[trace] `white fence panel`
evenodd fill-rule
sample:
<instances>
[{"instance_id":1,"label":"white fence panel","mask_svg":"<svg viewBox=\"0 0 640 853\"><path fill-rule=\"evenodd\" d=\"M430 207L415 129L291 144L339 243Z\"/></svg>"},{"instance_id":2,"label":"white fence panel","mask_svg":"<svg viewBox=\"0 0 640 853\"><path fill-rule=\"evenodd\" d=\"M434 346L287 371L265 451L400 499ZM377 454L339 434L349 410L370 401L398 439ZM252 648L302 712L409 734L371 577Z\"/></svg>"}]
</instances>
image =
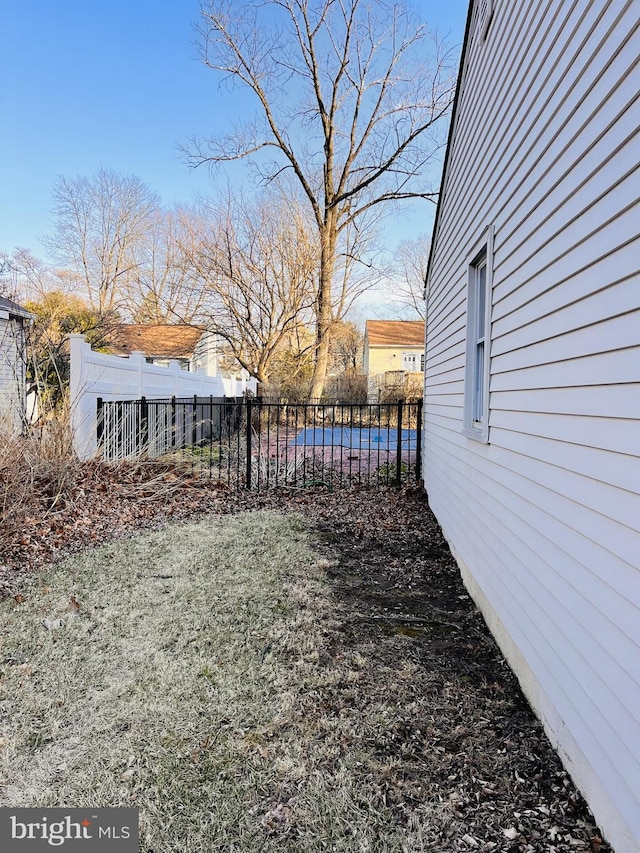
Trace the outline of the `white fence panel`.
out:
<instances>
[{"instance_id":1,"label":"white fence panel","mask_svg":"<svg viewBox=\"0 0 640 853\"><path fill-rule=\"evenodd\" d=\"M142 352L134 352L128 357L111 356L93 351L82 335L70 335L71 357L70 374L71 418L74 440L74 448L80 459L88 459L97 452L97 401L99 397L105 401L147 399L164 399L172 397L200 397L231 398L242 397L246 391L257 392L256 379L239 380L207 375L204 371L190 372L183 370L176 361L165 367L147 363Z\"/></svg>"}]
</instances>

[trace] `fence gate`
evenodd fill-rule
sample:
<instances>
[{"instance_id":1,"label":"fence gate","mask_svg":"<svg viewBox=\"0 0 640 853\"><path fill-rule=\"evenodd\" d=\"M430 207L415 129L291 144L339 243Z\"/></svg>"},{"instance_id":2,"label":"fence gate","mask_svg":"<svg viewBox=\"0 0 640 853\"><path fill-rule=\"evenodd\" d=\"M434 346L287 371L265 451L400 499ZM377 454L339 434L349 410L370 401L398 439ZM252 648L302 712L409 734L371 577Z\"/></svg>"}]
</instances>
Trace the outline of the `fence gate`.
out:
<instances>
[{"instance_id":1,"label":"fence gate","mask_svg":"<svg viewBox=\"0 0 640 853\"><path fill-rule=\"evenodd\" d=\"M323 484L331 489L352 484L371 486L420 482L422 401L373 404L304 404L266 403L257 398L226 400L196 396L161 400L109 401L98 399L97 438L100 451L106 461L141 458L154 458L189 466L191 471L233 487L261 490L273 487L301 487Z\"/></svg>"}]
</instances>

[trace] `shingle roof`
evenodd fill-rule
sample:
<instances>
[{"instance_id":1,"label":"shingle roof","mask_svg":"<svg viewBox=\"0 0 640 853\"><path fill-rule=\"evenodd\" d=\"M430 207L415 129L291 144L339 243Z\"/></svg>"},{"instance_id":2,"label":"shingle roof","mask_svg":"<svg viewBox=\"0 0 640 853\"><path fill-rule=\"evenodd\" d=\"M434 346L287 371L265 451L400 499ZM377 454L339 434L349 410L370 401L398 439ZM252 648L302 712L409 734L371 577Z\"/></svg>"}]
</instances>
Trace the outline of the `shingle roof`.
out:
<instances>
[{"instance_id":1,"label":"shingle roof","mask_svg":"<svg viewBox=\"0 0 640 853\"><path fill-rule=\"evenodd\" d=\"M204 331L202 328L184 325L143 325L123 324L113 329L109 336L110 340L108 348L109 352L116 355L127 355L134 351L141 351L148 357L173 358L187 358L192 356L194 350Z\"/></svg>"},{"instance_id":2,"label":"shingle roof","mask_svg":"<svg viewBox=\"0 0 640 853\"><path fill-rule=\"evenodd\" d=\"M0 310L7 311L10 315L28 319L33 318L32 314L8 298L0 296Z\"/></svg>"},{"instance_id":3,"label":"shingle roof","mask_svg":"<svg viewBox=\"0 0 640 853\"><path fill-rule=\"evenodd\" d=\"M403 346L420 347L424 344L425 324L423 320L415 321L379 320L366 320L366 333L369 346Z\"/></svg>"}]
</instances>

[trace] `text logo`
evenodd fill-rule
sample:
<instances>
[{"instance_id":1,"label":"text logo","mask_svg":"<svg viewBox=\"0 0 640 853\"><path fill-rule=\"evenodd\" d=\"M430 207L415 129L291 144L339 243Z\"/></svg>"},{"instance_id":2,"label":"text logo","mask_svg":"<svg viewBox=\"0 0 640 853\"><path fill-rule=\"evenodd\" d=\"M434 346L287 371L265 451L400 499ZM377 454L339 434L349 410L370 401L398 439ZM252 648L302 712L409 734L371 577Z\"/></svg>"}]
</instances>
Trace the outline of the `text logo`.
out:
<instances>
[{"instance_id":1,"label":"text logo","mask_svg":"<svg viewBox=\"0 0 640 853\"><path fill-rule=\"evenodd\" d=\"M90 850L99 853L138 853L138 808L75 809L0 808L0 849L5 853L36 853L54 848L62 849L70 853L88 850L87 841L91 841Z\"/></svg>"}]
</instances>

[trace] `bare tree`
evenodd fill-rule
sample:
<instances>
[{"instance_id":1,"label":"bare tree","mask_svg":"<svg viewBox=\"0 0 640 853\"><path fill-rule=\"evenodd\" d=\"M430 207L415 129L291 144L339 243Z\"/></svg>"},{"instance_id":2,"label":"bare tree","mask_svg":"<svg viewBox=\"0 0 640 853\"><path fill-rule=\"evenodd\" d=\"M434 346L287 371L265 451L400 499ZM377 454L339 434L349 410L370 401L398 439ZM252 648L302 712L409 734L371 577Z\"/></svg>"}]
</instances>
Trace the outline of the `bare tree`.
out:
<instances>
[{"instance_id":1,"label":"bare tree","mask_svg":"<svg viewBox=\"0 0 640 853\"><path fill-rule=\"evenodd\" d=\"M311 208L319 240L320 255L315 307L316 355L311 397L321 396L328 364L331 327L334 322L333 295L339 255L349 253L344 242L350 228L364 233L367 219L382 206L417 197L435 201L428 170L444 141L443 130L454 92L454 76L444 47L399 3L358 0L257 0L240 4L224 0L205 0L200 30L204 63L221 74L224 81L248 89L256 99L257 120L233 125L228 132L201 143L194 142L189 159L195 165L205 162L216 164L250 157L267 183L290 171Z\"/></svg>"},{"instance_id":2,"label":"bare tree","mask_svg":"<svg viewBox=\"0 0 640 853\"><path fill-rule=\"evenodd\" d=\"M207 326L225 341L234 359L261 382L268 381L274 356L295 337L299 327L310 318L314 295L314 276L317 265L316 243L295 203L271 195L250 203L240 198L229 198L224 205L211 206L201 218L199 232L187 248L187 254L196 274L207 283L209 306Z\"/></svg>"},{"instance_id":3,"label":"bare tree","mask_svg":"<svg viewBox=\"0 0 640 853\"><path fill-rule=\"evenodd\" d=\"M137 253L158 205L158 199L148 186L134 176L124 176L107 169L100 169L93 177L59 178L53 190L54 210L57 222L54 235L47 239L48 248L53 251L58 261L72 269L77 276L77 283L85 292L91 308L103 314L119 307L119 301L126 292L130 280L137 270L139 261Z\"/></svg>"},{"instance_id":4,"label":"bare tree","mask_svg":"<svg viewBox=\"0 0 640 853\"><path fill-rule=\"evenodd\" d=\"M393 290L395 298L411 308L420 318L424 319L426 315L426 305L424 295L425 281L430 248L430 237L425 233L412 240L405 240L398 245L394 258Z\"/></svg>"},{"instance_id":5,"label":"bare tree","mask_svg":"<svg viewBox=\"0 0 640 853\"><path fill-rule=\"evenodd\" d=\"M6 253L0 253L0 282L4 290L10 297L18 301L35 298L48 291L54 289L64 290L69 278L65 271L51 269L28 249L24 248L16 248L12 254Z\"/></svg>"},{"instance_id":6,"label":"bare tree","mask_svg":"<svg viewBox=\"0 0 640 853\"><path fill-rule=\"evenodd\" d=\"M127 311L137 323L175 323L192 324L203 314L207 288L192 263L193 249L191 242L197 232L194 224L197 219L197 213L189 208L177 207L171 210L158 210L151 216L146 233L137 250L138 263L135 273L127 282Z\"/></svg>"},{"instance_id":7,"label":"bare tree","mask_svg":"<svg viewBox=\"0 0 640 853\"><path fill-rule=\"evenodd\" d=\"M334 371L340 374L356 373L362 366L363 336L354 323L347 321L342 321L334 327L331 344L331 354Z\"/></svg>"}]
</instances>

